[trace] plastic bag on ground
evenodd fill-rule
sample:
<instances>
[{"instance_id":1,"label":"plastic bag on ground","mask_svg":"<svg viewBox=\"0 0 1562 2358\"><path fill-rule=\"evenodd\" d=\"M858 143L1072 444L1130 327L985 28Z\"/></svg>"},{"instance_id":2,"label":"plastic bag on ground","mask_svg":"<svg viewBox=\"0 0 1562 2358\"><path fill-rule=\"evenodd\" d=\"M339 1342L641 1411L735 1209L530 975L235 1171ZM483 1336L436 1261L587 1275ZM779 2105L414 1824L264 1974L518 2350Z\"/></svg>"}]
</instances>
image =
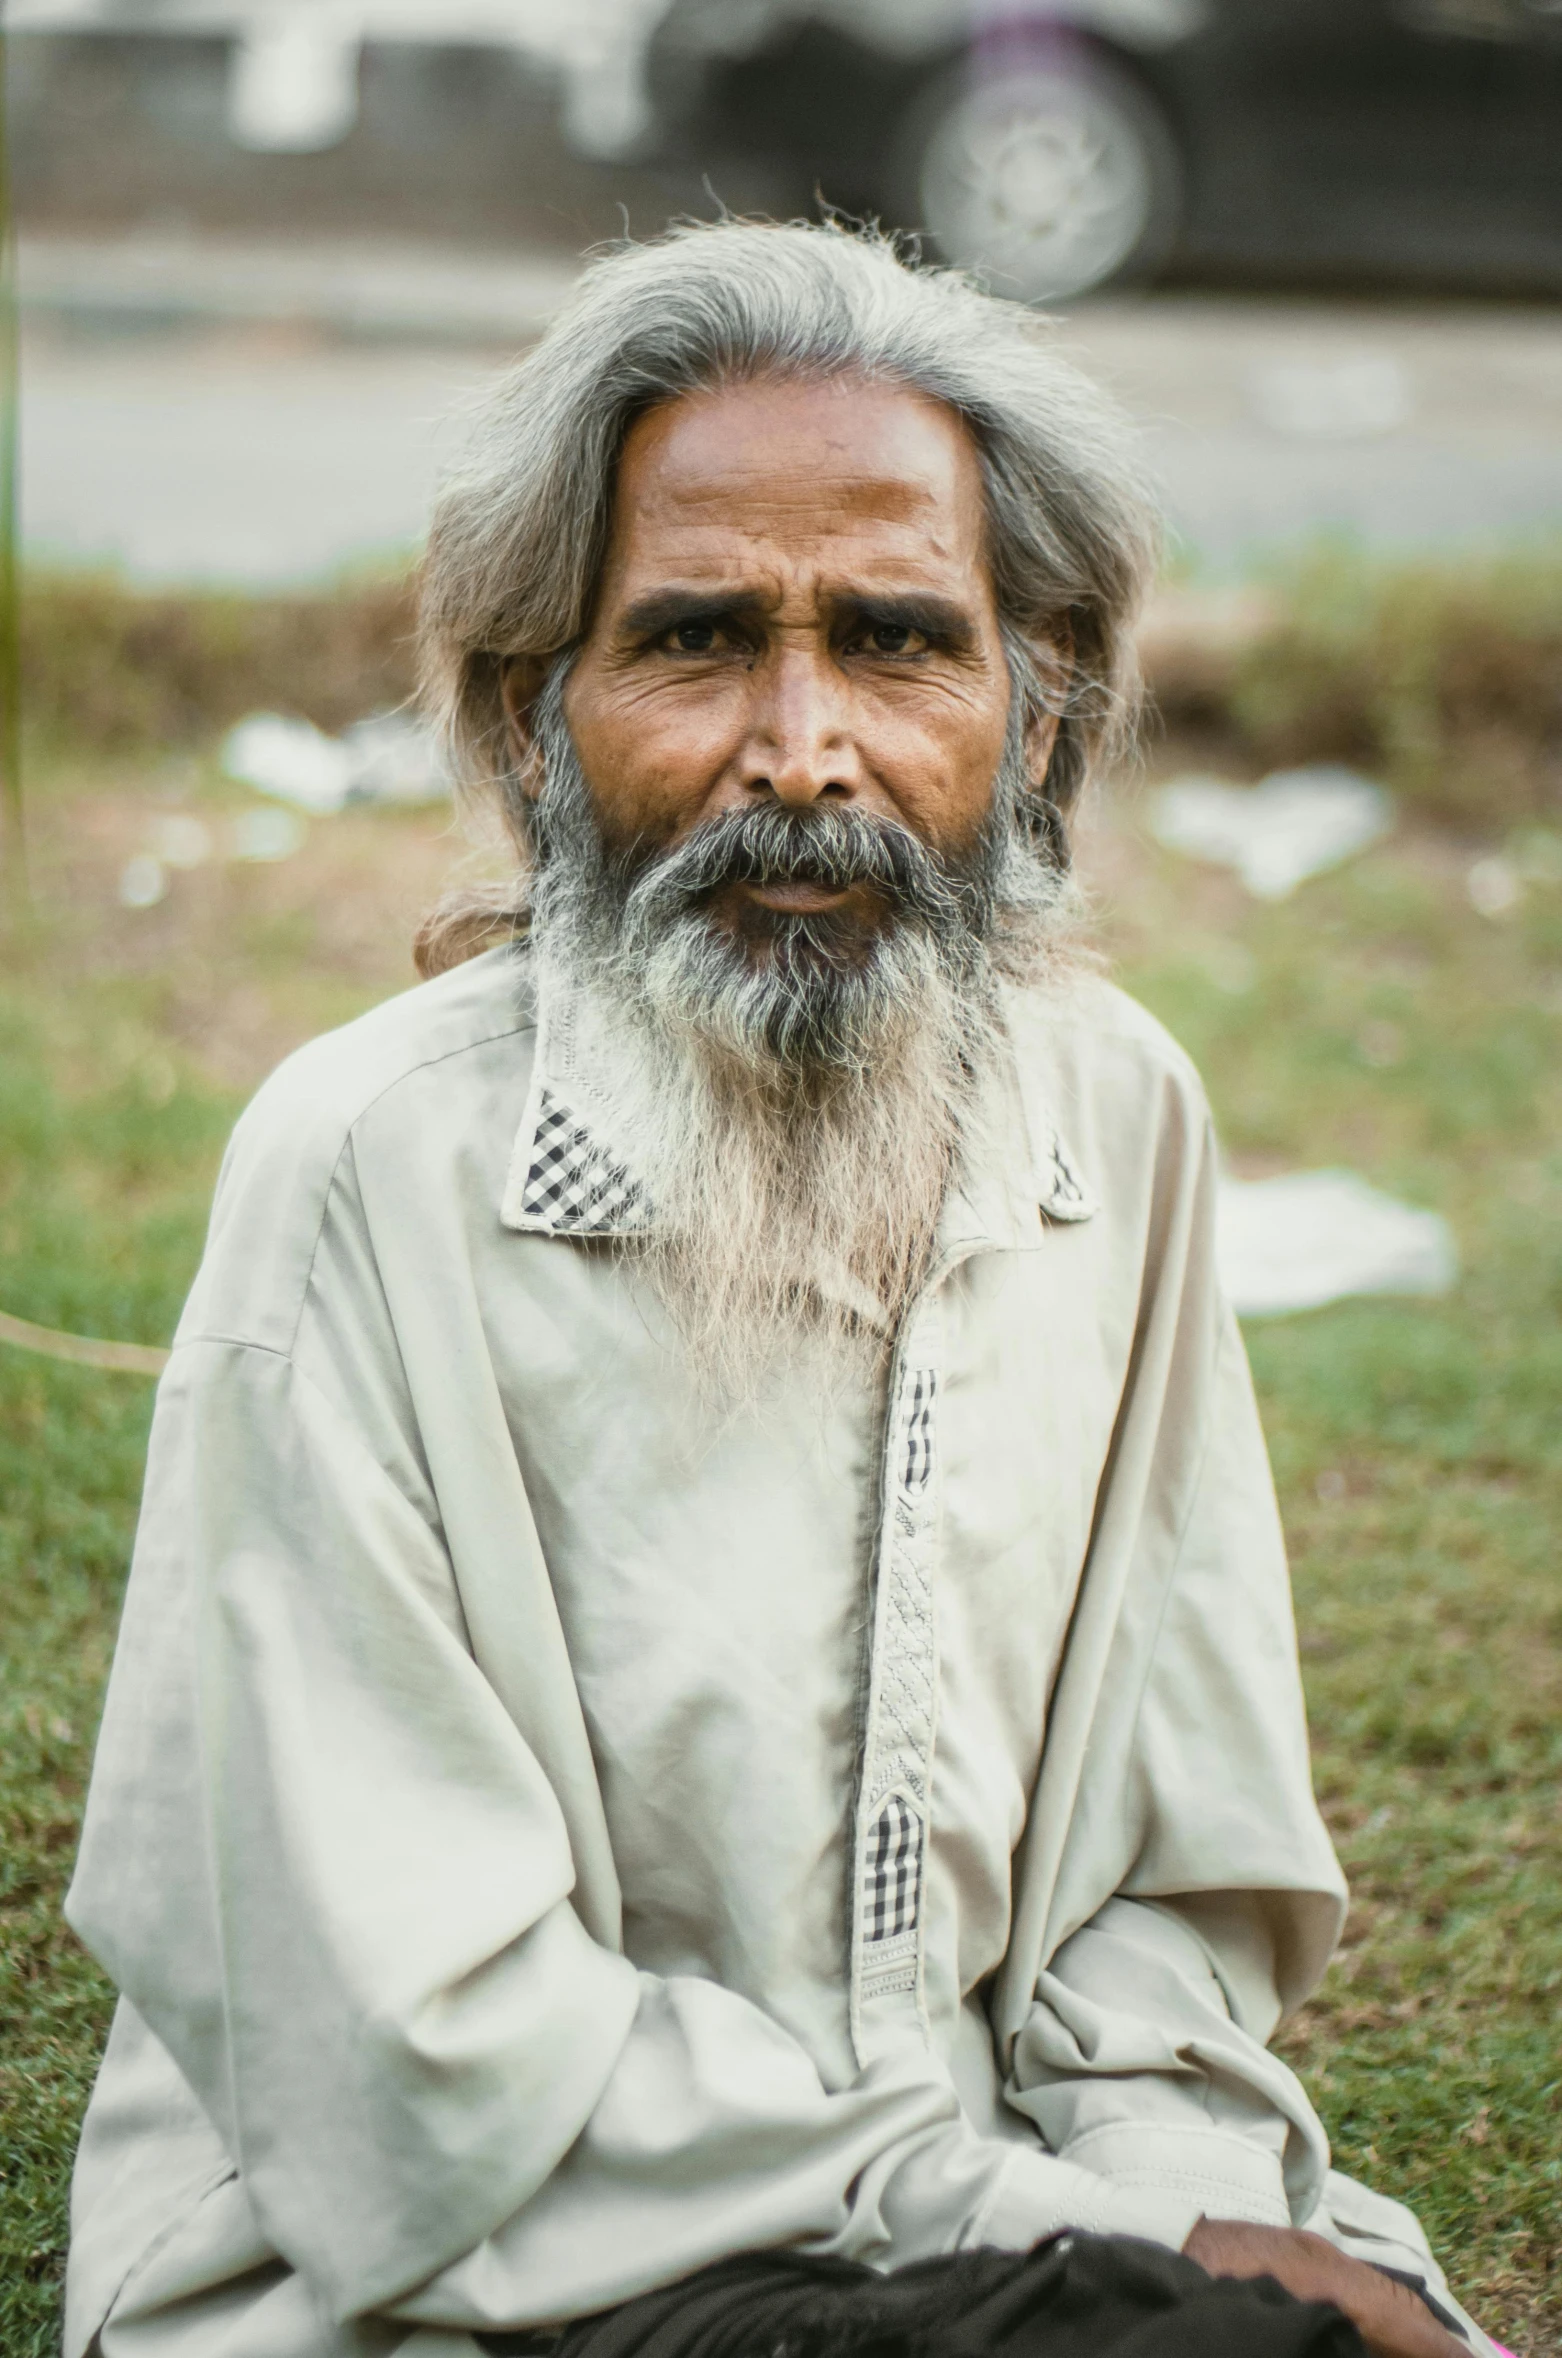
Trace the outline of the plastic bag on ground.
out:
<instances>
[{"instance_id":1,"label":"plastic bag on ground","mask_svg":"<svg viewBox=\"0 0 1562 2358\"><path fill-rule=\"evenodd\" d=\"M344 732L343 743L350 748L355 760L351 799L387 803L415 805L448 798L451 785L435 738L429 728L401 713L391 712L362 719Z\"/></svg>"},{"instance_id":2,"label":"plastic bag on ground","mask_svg":"<svg viewBox=\"0 0 1562 2358\"><path fill-rule=\"evenodd\" d=\"M1270 901L1288 897L1304 879L1338 866L1392 831L1394 803L1385 789L1346 767L1324 764L1271 773L1256 786L1241 787L1209 777L1189 776L1165 785L1151 802L1151 830L1164 847L1235 870L1253 896Z\"/></svg>"},{"instance_id":3,"label":"plastic bag on ground","mask_svg":"<svg viewBox=\"0 0 1562 2358\"><path fill-rule=\"evenodd\" d=\"M220 754L223 771L231 778L318 816L332 815L344 807L352 787L356 759L348 746L305 721L270 713L256 713L239 722L225 737Z\"/></svg>"},{"instance_id":4,"label":"plastic bag on ground","mask_svg":"<svg viewBox=\"0 0 1562 2358\"><path fill-rule=\"evenodd\" d=\"M220 752L226 775L315 816L332 816L351 802L414 805L448 798L451 786L432 733L407 715L392 712L360 720L339 737L330 736L307 721L271 713L250 714L227 734Z\"/></svg>"},{"instance_id":5,"label":"plastic bag on ground","mask_svg":"<svg viewBox=\"0 0 1562 2358\"><path fill-rule=\"evenodd\" d=\"M1439 1295L1450 1290L1458 1274L1457 1250L1447 1222L1435 1212L1404 1205L1346 1170L1322 1170L1247 1182L1224 1176L1217 1200L1217 1256L1223 1286L1238 1315L1261 1316L1312 1308L1350 1296L1382 1294Z\"/></svg>"}]
</instances>

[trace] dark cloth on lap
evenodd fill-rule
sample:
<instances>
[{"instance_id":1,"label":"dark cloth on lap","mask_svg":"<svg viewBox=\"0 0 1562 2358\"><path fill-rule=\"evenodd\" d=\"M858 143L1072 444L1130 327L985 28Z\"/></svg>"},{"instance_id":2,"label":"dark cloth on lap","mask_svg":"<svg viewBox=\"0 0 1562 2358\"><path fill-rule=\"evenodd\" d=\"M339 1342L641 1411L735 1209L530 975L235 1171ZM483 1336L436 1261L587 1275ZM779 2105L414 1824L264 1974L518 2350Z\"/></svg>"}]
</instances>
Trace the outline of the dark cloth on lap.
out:
<instances>
[{"instance_id":1,"label":"dark cloth on lap","mask_svg":"<svg viewBox=\"0 0 1562 2358\"><path fill-rule=\"evenodd\" d=\"M1357 2329L1332 2305L1298 2301L1271 2280L1214 2279L1179 2253L1137 2239L1070 2234L1054 2238L1023 2255L983 2251L918 2263L886 2276L856 2263L777 2252L739 2256L554 2333L489 2333L476 2338L495 2358L787 2358L1121 2358L1365 2358Z\"/></svg>"}]
</instances>

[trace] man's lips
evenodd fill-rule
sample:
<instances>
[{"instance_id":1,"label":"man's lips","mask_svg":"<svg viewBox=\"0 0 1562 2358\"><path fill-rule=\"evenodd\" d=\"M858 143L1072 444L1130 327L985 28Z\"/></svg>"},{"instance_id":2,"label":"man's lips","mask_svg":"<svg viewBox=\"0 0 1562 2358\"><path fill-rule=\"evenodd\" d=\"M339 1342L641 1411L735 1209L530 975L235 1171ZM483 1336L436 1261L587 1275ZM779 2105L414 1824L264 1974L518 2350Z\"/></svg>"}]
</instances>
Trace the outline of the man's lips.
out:
<instances>
[{"instance_id":1,"label":"man's lips","mask_svg":"<svg viewBox=\"0 0 1562 2358\"><path fill-rule=\"evenodd\" d=\"M709 902L711 916L741 936L765 942L789 931L788 921L828 920L832 930L869 937L881 931L892 914L882 892L874 885L858 882L838 886L813 876L734 879L719 889Z\"/></svg>"},{"instance_id":2,"label":"man's lips","mask_svg":"<svg viewBox=\"0 0 1562 2358\"><path fill-rule=\"evenodd\" d=\"M736 888L748 900L762 907L781 913L815 913L839 908L850 896L853 888L831 886L806 880L778 881L770 882L744 882Z\"/></svg>"}]
</instances>

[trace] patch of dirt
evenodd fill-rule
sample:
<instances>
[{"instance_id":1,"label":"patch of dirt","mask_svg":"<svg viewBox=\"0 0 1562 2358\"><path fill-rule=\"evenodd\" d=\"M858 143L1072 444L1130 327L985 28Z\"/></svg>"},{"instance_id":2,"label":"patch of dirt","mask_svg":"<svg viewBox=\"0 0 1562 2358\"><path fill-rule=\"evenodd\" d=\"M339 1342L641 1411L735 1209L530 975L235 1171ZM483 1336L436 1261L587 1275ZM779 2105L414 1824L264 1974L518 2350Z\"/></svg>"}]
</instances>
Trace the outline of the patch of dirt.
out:
<instances>
[{"instance_id":1,"label":"patch of dirt","mask_svg":"<svg viewBox=\"0 0 1562 2358\"><path fill-rule=\"evenodd\" d=\"M32 864L48 962L71 961L99 981L121 977L139 993L155 992L159 1025L209 1078L236 1091L250 1090L289 1051L331 1023L416 983L410 946L418 921L456 873L476 857L448 810L350 810L334 818L303 822L300 846L284 859L262 862L231 857L232 826L245 801L181 795L177 803L138 777L117 790L102 784L35 803L31 819ZM210 854L189 867L165 866L163 896L148 907L125 906L121 888L129 862L156 852L171 811L206 830Z\"/></svg>"}]
</instances>

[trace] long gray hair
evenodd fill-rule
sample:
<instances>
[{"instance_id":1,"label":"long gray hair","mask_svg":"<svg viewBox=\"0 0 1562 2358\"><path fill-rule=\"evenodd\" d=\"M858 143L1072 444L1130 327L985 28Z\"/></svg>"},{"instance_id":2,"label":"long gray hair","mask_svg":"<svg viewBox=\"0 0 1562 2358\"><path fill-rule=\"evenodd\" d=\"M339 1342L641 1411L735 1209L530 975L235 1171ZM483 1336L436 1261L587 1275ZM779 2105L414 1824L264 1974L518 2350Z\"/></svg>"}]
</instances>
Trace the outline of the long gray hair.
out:
<instances>
[{"instance_id":1,"label":"long gray hair","mask_svg":"<svg viewBox=\"0 0 1562 2358\"><path fill-rule=\"evenodd\" d=\"M1065 821L1089 777L1123 748L1132 726L1138 684L1130 629L1153 564L1156 535L1129 428L1111 400L1057 351L1051 323L985 293L961 273L920 267L877 230L730 220L678 226L650 244L613 247L589 265L570 302L532 353L499 381L475 414L465 457L446 482L434 513L423 579L421 651L425 700L444 735L460 789L481 804L497 802L521 865L501 887L455 893L425 922L416 947L421 970L435 973L525 922L530 802L517 771L501 690L507 658L567 656L585 634L607 545L616 465L628 427L650 407L701 389L762 376L889 379L943 403L964 419L977 446L986 494L991 570L1016 692L1034 712L1057 711L1060 723L1045 779L1035 782L1034 834L1061 865L1068 859ZM1044 636L1072 644L1066 684L1028 656Z\"/></svg>"}]
</instances>

